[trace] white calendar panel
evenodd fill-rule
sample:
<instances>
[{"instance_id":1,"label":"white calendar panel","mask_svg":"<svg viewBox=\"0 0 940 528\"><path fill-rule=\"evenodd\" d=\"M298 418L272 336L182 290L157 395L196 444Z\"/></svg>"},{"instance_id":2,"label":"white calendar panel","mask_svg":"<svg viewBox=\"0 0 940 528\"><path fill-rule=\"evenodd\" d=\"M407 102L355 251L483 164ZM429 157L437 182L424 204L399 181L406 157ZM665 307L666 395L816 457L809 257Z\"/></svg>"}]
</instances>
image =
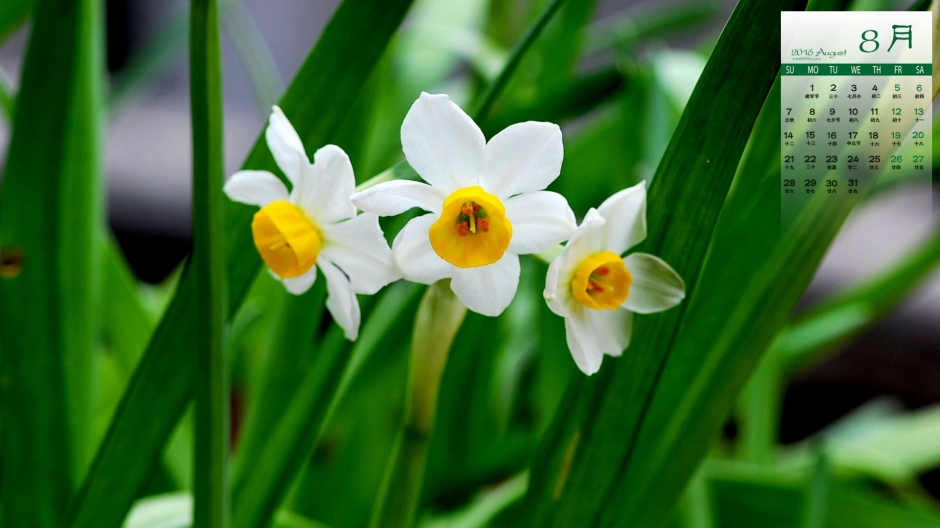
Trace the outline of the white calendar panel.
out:
<instances>
[{"instance_id":1,"label":"white calendar panel","mask_svg":"<svg viewBox=\"0 0 940 528\"><path fill-rule=\"evenodd\" d=\"M852 199L894 178L931 179L931 41L931 14L927 12L783 12L781 39L781 208L784 224L790 222L808 200L824 195L829 201ZM931 215L931 196L925 192L922 207L926 215Z\"/></svg>"}]
</instances>

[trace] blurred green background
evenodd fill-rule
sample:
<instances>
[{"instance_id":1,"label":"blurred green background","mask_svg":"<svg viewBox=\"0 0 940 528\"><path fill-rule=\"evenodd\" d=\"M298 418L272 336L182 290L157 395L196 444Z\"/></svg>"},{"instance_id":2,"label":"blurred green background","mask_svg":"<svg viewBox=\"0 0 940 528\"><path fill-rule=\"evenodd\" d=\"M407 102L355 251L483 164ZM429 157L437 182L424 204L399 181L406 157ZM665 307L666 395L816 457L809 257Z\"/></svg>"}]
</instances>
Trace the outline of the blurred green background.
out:
<instances>
[{"instance_id":1,"label":"blurred green background","mask_svg":"<svg viewBox=\"0 0 940 528\"><path fill-rule=\"evenodd\" d=\"M669 519L676 527L940 527L940 250L937 215L907 207L919 195L940 190L902 178L881 182L853 213L826 254L790 323L779 330ZM562 175L551 188L565 195L579 217L612 193L643 180L651 180L735 2L589 0L565 4L523 60L493 112L481 124L488 138L512 122L550 120L563 126L566 154ZM105 155L108 221L123 255L107 244L100 266L93 438L101 439L154 329L173 294L189 246L190 158L185 3L136 0L110 0L107 4L108 119ZM510 308L495 321L470 312L455 341L444 376L418 523L420 527L518 526L530 464L576 369L565 344L563 323L541 301L546 265L524 259L520 289ZM326 316L294 359L310 370L325 368L315 358L329 349L362 360L315 446L311 437L289 479L274 524L285 527L366 527L402 415L411 327L420 292L416 285L401 283L362 303L366 324L356 347L345 345ZM331 141L349 152L360 183L401 159L398 127L420 91L446 93L467 107L500 71L513 46L548 1L417 0ZM261 130L271 105L278 100L336 8L336 1L225 0L222 7L227 173L237 170ZM245 421L275 422L279 417L250 415L261 397L286 406L304 381L302 368L283 381L283 394L262 393L281 325L289 324L293 300L265 273L259 274L231 323L233 451L258 449L268 429L244 438ZM125 526L138 528L188 526L186 490L191 486L192 413L186 412ZM0 153L5 153L29 28L29 3L4 0L0 21ZM898 10L924 3L909 0L816 1L816 8ZM762 156L756 128L745 156ZM382 224L393 235L401 226L400 218ZM773 109L774 90L765 106Z\"/></svg>"}]
</instances>

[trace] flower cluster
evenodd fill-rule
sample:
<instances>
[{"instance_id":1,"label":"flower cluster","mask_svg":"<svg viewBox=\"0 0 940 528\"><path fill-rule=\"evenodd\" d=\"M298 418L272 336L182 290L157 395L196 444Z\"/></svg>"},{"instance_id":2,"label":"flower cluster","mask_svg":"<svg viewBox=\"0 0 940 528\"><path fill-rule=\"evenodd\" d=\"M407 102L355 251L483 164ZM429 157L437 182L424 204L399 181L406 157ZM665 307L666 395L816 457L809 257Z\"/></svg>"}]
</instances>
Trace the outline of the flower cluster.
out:
<instances>
[{"instance_id":1,"label":"flower cluster","mask_svg":"<svg viewBox=\"0 0 940 528\"><path fill-rule=\"evenodd\" d=\"M588 212L579 226L564 196L545 190L560 174L563 157L562 131L552 123L528 122L511 125L488 141L473 120L445 95L421 94L406 116L400 131L405 158L426 183L400 180L382 183L357 193L351 162L340 148L329 144L317 151L311 164L299 137L279 108L274 107L265 136L276 163L292 185L290 193L279 178L266 171L241 171L229 178L224 190L232 200L261 207L251 224L254 242L271 275L282 282L290 293L300 294L312 287L319 269L327 281L327 308L351 341L358 335L360 315L356 294L372 294L399 278L426 284L449 278L451 290L470 309L486 316L499 316L517 293L520 271L519 255L543 253L567 241L559 256L550 263L544 295L551 310L565 319L568 346L578 367L587 375L598 371L604 354L619 356L629 343L633 314L664 311L684 299L684 282L665 262L649 254L620 255L646 238L646 183L623 190ZM377 217L399 215L415 207L426 212L408 222L388 247Z\"/></svg>"}]
</instances>

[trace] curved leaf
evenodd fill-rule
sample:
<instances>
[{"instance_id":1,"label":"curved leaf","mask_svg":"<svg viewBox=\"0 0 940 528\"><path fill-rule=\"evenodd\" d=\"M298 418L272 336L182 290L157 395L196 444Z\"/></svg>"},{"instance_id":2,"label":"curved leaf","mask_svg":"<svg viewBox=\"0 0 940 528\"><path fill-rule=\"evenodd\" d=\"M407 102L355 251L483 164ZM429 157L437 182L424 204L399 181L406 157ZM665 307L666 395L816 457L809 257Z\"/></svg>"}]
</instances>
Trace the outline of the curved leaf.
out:
<instances>
[{"instance_id":1,"label":"curved leaf","mask_svg":"<svg viewBox=\"0 0 940 528\"><path fill-rule=\"evenodd\" d=\"M188 270L181 279L176 293L130 383L107 436L99 449L96 460L70 510L67 526L104 528L119 527L189 401L194 376L191 336L195 334L195 276ZM290 117L304 142L311 147L326 144L339 127L412 1L347 0L339 8L281 102L282 109ZM252 243L249 227L254 211L251 207L230 203L226 206L228 287L231 313L236 312L262 263ZM250 169L277 170L262 134L243 167Z\"/></svg>"},{"instance_id":2,"label":"curved leaf","mask_svg":"<svg viewBox=\"0 0 940 528\"><path fill-rule=\"evenodd\" d=\"M691 296L695 294L709 241L748 138L778 70L780 11L797 8L801 2L792 0L761 1L749 0L739 2L704 70L654 178L649 195L649 237L641 250L661 256L685 279ZM657 388L662 369L669 357L669 349L689 302L667 312L638 318L631 349L591 378L577 377L570 385L532 468L532 483L527 500L526 517L530 526L640 525L655 525L663 520L658 509L655 516L641 517L623 497L628 494L639 496L647 482L626 486L623 479L637 453L633 451L651 399ZM662 494L655 506L670 509L682 488ZM667 385L676 391L685 386L681 384ZM677 477L682 484L692 475Z\"/></svg>"}]
</instances>

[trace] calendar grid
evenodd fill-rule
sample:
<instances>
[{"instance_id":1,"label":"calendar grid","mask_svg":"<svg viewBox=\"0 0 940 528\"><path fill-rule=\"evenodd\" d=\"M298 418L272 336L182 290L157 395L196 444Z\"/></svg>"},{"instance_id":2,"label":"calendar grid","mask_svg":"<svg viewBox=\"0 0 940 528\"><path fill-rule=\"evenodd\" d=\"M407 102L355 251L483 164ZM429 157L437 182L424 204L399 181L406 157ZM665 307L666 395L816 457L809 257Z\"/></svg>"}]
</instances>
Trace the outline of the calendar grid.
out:
<instances>
[{"instance_id":1,"label":"calendar grid","mask_svg":"<svg viewBox=\"0 0 940 528\"><path fill-rule=\"evenodd\" d=\"M932 174L931 101L931 22L929 13L839 13L837 31L819 31L834 15L827 12L782 13L781 108L781 219L787 226L811 200L858 200L875 186L880 179L901 177L930 183ZM932 207L928 192L922 206L928 215ZM897 27L903 27L901 46L897 41Z\"/></svg>"}]
</instances>

